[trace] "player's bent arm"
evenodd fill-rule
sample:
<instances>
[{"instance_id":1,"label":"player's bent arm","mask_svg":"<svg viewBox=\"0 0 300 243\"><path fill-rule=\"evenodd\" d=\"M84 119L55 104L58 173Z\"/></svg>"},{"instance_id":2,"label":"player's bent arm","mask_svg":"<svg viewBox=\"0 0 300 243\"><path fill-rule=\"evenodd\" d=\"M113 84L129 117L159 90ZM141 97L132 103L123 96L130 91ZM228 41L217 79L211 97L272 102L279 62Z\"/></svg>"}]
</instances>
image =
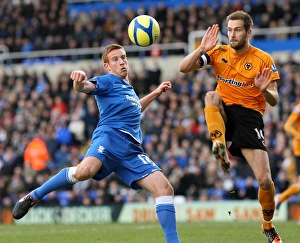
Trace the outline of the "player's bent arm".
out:
<instances>
[{"instance_id":1,"label":"player's bent arm","mask_svg":"<svg viewBox=\"0 0 300 243\"><path fill-rule=\"evenodd\" d=\"M141 108L141 112L143 112L155 98L159 97L162 93L167 91L167 90L171 89L172 86L170 81L164 81L153 91L151 93L140 99Z\"/></svg>"},{"instance_id":2,"label":"player's bent arm","mask_svg":"<svg viewBox=\"0 0 300 243\"><path fill-rule=\"evenodd\" d=\"M188 73L192 71L200 68L199 58L205 53L202 49L198 48L192 52L183 59L179 65L179 71L183 73Z\"/></svg>"},{"instance_id":3,"label":"player's bent arm","mask_svg":"<svg viewBox=\"0 0 300 243\"><path fill-rule=\"evenodd\" d=\"M266 90L262 92L263 95L267 103L271 105L271 106L275 106L278 102L279 94L278 96L277 81L279 80L276 80L271 82Z\"/></svg>"},{"instance_id":4,"label":"player's bent arm","mask_svg":"<svg viewBox=\"0 0 300 243\"><path fill-rule=\"evenodd\" d=\"M217 44L219 39L218 35L219 31L219 27L218 24L213 24L212 26L207 29L201 41L201 43L199 47L183 59L179 66L179 68L180 72L187 73L197 69L201 68L200 60L200 57L208 51L214 48Z\"/></svg>"},{"instance_id":5,"label":"player's bent arm","mask_svg":"<svg viewBox=\"0 0 300 243\"><path fill-rule=\"evenodd\" d=\"M78 92L85 93L90 93L95 90L96 84L94 83L86 80L82 81L75 81L74 79L73 84L74 90Z\"/></svg>"},{"instance_id":6,"label":"player's bent arm","mask_svg":"<svg viewBox=\"0 0 300 243\"><path fill-rule=\"evenodd\" d=\"M70 77L73 81L73 87L75 91L83 93L91 93L95 88L95 83L87 81L88 80L87 76L85 72L81 70L76 70L71 73Z\"/></svg>"}]
</instances>

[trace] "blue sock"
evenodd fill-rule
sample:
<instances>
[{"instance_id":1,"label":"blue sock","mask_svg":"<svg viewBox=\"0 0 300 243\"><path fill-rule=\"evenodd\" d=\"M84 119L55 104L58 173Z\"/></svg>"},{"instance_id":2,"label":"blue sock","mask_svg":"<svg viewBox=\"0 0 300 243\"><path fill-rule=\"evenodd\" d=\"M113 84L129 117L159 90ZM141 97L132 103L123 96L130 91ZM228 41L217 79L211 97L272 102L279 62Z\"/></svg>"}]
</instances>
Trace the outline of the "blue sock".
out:
<instances>
[{"instance_id":1,"label":"blue sock","mask_svg":"<svg viewBox=\"0 0 300 243\"><path fill-rule=\"evenodd\" d=\"M68 179L68 172L69 168L65 168L51 178L42 185L31 192L31 196L33 197L33 200L38 200L42 199L45 195L51 192L64 187L69 187L73 185L75 183L70 182Z\"/></svg>"},{"instance_id":2,"label":"blue sock","mask_svg":"<svg viewBox=\"0 0 300 243\"><path fill-rule=\"evenodd\" d=\"M157 205L156 206L156 214L157 212L158 219L162 228L163 229L166 240L167 243L180 243L180 242L177 231L176 224L175 209L173 204L159 204Z\"/></svg>"}]
</instances>

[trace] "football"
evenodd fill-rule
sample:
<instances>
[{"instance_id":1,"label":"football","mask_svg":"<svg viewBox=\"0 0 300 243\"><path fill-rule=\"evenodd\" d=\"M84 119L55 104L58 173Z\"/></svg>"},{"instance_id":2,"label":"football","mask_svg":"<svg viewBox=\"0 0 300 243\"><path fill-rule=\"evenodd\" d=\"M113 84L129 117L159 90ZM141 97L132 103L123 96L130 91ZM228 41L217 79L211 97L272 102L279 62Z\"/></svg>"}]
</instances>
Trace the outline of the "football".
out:
<instances>
[{"instance_id":1,"label":"football","mask_svg":"<svg viewBox=\"0 0 300 243\"><path fill-rule=\"evenodd\" d=\"M158 22L152 17L148 15L140 15L136 17L130 22L130 23L128 27L128 35L131 41L136 45L144 47L149 46L155 43L158 38L160 34L160 28Z\"/></svg>"}]
</instances>

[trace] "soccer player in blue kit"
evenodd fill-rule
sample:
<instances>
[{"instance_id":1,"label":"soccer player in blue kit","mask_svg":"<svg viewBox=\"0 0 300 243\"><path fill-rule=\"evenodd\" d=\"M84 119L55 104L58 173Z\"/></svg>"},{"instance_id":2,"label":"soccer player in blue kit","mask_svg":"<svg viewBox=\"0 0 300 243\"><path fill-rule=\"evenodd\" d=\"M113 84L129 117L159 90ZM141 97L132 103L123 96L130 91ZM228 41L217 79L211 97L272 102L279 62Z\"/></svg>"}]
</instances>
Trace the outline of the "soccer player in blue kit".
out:
<instances>
[{"instance_id":1,"label":"soccer player in blue kit","mask_svg":"<svg viewBox=\"0 0 300 243\"><path fill-rule=\"evenodd\" d=\"M101 180L114 172L122 181L135 190L144 189L150 192L155 199L157 216L164 233L167 243L176 243L180 242L177 231L175 211L173 200L174 195L174 191L169 182L160 169L145 153L141 145L142 141L142 134L140 126L141 114L150 103L164 92L171 88L171 83L167 81L162 82L156 89L146 96L139 99L129 81L128 74L129 71L126 53L123 47L117 44L111 44L106 46L102 54L102 59L108 74L88 79L84 71L78 70L71 73L70 77L73 81L73 86L76 91L90 95L94 95L96 101L100 112L100 118L97 126L93 134L91 144L84 158L78 166L65 168L47 181L42 185L31 192L17 202L13 210L13 218L19 219L26 215L30 208L37 203L47 194L55 190L72 185L79 181L83 181L92 178L96 180Z\"/></svg>"}]
</instances>

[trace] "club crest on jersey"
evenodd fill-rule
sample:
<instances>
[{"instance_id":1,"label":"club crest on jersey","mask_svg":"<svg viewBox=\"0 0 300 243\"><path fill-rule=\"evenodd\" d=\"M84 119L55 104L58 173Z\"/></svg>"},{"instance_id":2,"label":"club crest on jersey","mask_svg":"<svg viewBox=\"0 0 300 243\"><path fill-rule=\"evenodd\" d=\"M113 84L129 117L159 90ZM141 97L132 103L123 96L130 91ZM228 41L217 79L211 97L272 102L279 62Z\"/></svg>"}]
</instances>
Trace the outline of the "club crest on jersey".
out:
<instances>
[{"instance_id":1,"label":"club crest on jersey","mask_svg":"<svg viewBox=\"0 0 300 243\"><path fill-rule=\"evenodd\" d=\"M105 148L101 145L100 145L97 150L97 152L101 154L102 152L103 154L104 149Z\"/></svg>"},{"instance_id":2,"label":"club crest on jersey","mask_svg":"<svg viewBox=\"0 0 300 243\"><path fill-rule=\"evenodd\" d=\"M251 68L253 67L251 63L247 62L246 64L245 62L244 68L249 71L249 70L253 69Z\"/></svg>"}]
</instances>

